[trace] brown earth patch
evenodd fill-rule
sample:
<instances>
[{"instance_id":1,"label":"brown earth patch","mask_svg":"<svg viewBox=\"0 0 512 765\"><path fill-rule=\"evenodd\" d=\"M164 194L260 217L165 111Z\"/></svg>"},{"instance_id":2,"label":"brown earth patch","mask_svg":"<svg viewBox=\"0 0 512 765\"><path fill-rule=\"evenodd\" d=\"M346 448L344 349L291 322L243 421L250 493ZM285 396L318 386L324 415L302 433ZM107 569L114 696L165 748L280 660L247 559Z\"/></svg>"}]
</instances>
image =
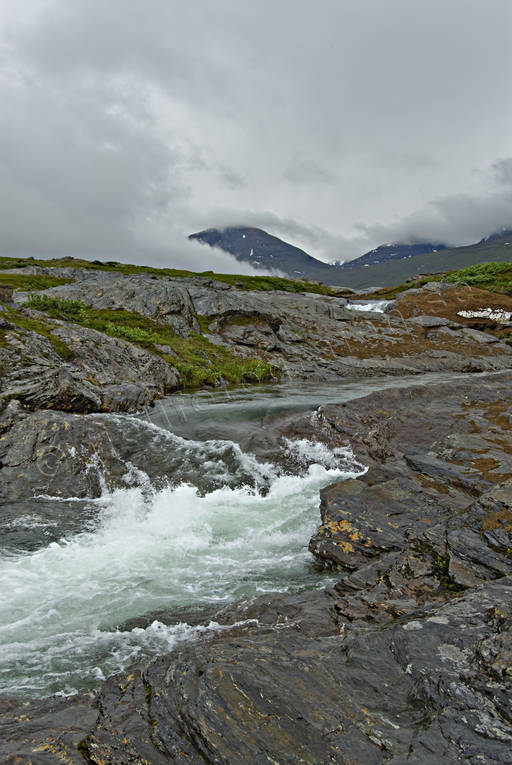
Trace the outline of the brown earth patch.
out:
<instances>
[{"instance_id":1,"label":"brown earth patch","mask_svg":"<svg viewBox=\"0 0 512 765\"><path fill-rule=\"evenodd\" d=\"M334 356L350 356L360 359L381 359L415 357L426 353L443 351L463 355L467 354L468 358L494 355L493 347L468 341L462 336L456 336L452 338L444 338L437 335L430 336L423 328L407 327L407 331L396 335L391 339L389 334L379 334L369 332L364 342L350 338L334 339L328 343L334 352Z\"/></svg>"},{"instance_id":2,"label":"brown earth patch","mask_svg":"<svg viewBox=\"0 0 512 765\"><path fill-rule=\"evenodd\" d=\"M390 314L407 318L422 315L429 315L442 317L465 326L482 329L493 330L493 332L505 332L504 327L491 319L467 319L458 315L458 311L478 311L486 308L501 309L512 313L512 297L491 292L474 287L452 286L440 292L433 290L424 290L420 293L409 295L405 292Z\"/></svg>"},{"instance_id":3,"label":"brown earth patch","mask_svg":"<svg viewBox=\"0 0 512 765\"><path fill-rule=\"evenodd\" d=\"M482 531L491 531L503 527L508 533L512 533L512 510L504 509L497 512L488 513L485 517L482 523Z\"/></svg>"},{"instance_id":4,"label":"brown earth patch","mask_svg":"<svg viewBox=\"0 0 512 765\"><path fill-rule=\"evenodd\" d=\"M447 495L451 493L449 488L447 485L434 480L433 478L428 477L421 473L418 473L416 476L425 490L426 489L442 494Z\"/></svg>"},{"instance_id":5,"label":"brown earth patch","mask_svg":"<svg viewBox=\"0 0 512 765\"><path fill-rule=\"evenodd\" d=\"M478 471L485 479L499 483L512 477L512 474L500 474L495 472L500 466L500 462L493 458L478 458L472 460L471 465L473 469Z\"/></svg>"},{"instance_id":6,"label":"brown earth patch","mask_svg":"<svg viewBox=\"0 0 512 765\"><path fill-rule=\"evenodd\" d=\"M512 426L511 417L508 412L511 408L511 401L509 396L509 399L495 402L482 406L482 402L474 400L470 402L462 402L461 405L463 408L480 409L482 416L492 424L506 431L510 430Z\"/></svg>"}]
</instances>

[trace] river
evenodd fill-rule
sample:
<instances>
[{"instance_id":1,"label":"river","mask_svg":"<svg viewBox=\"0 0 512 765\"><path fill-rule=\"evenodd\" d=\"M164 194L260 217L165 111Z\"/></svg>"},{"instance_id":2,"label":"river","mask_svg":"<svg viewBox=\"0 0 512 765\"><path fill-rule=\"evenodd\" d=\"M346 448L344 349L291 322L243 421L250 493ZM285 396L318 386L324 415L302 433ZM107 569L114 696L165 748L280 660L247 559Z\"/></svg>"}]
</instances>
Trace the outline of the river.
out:
<instances>
[{"instance_id":1,"label":"river","mask_svg":"<svg viewBox=\"0 0 512 765\"><path fill-rule=\"evenodd\" d=\"M453 375L426 375L415 377L343 382L334 385L284 385L172 396L141 415L99 415L111 419L141 446L172 453L175 468L165 481L155 479L149 464L145 472L126 464L126 487L113 490L104 485L101 497L88 500L37 496L15 520L3 517L0 563L0 693L36 696L73 693L97 686L105 677L169 650L184 640L193 640L204 631L221 629L216 623L199 627L180 621L169 626L156 617L144 626L122 627L129 620L154 611L179 612L184 609L208 609L273 591L288 592L324 587L333 582L333 573L318 566L307 550L308 541L319 522L319 490L327 484L359 474L364 469L347 449L333 450L305 441L285 442L273 424L278 414L313 411L325 404L347 401L384 388L453 379ZM270 456L281 450L293 458L296 468L291 472Z\"/></svg>"}]
</instances>

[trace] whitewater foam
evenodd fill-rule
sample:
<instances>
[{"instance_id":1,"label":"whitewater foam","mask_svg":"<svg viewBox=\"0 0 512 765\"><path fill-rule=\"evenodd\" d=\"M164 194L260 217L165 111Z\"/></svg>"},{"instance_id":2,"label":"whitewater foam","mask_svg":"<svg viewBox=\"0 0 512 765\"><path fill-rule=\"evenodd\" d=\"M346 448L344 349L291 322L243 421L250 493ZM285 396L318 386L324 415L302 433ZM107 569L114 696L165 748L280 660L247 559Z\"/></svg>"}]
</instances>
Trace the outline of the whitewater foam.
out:
<instances>
[{"instance_id":1,"label":"whitewater foam","mask_svg":"<svg viewBox=\"0 0 512 765\"><path fill-rule=\"evenodd\" d=\"M392 301L386 300L381 300L379 301L368 301L363 303L349 302L346 304L346 308L350 310L372 312L383 313Z\"/></svg>"},{"instance_id":2,"label":"whitewater foam","mask_svg":"<svg viewBox=\"0 0 512 765\"><path fill-rule=\"evenodd\" d=\"M95 502L99 511L93 527L30 553L5 553L0 559L0 640L3 646L0 662L0 692L29 694L70 693L97 685L101 678L162 652L204 630L186 625L168 627L158 622L143 630L120 631L116 627L132 617L157 610L226 603L271 591L287 592L326 584L313 570L306 545L318 522L319 489L336 479L352 477L363 471L348 448L334 449L304 440L286 442L286 450L303 466L299 475L284 474L276 465L261 463L231 442L191 442L158 429L157 436L181 451L181 459L200 466L223 485L205 493L189 482L155 487L144 472L127 465L126 487L109 491L104 483L102 497Z\"/></svg>"}]
</instances>

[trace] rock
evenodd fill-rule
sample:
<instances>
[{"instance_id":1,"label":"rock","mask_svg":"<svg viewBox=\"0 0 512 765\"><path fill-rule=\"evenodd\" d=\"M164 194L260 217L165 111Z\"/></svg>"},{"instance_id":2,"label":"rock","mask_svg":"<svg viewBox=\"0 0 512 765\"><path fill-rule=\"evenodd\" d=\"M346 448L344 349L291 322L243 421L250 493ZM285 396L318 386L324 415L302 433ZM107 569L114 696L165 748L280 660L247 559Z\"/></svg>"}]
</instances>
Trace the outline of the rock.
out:
<instances>
[{"instance_id":1,"label":"rock","mask_svg":"<svg viewBox=\"0 0 512 765\"><path fill-rule=\"evenodd\" d=\"M280 341L284 343L300 343L304 342L303 338L295 332L289 328L285 326L281 326L277 332L277 336Z\"/></svg>"},{"instance_id":2,"label":"rock","mask_svg":"<svg viewBox=\"0 0 512 765\"><path fill-rule=\"evenodd\" d=\"M75 412L116 411L133 411L178 388L182 381L178 372L160 357L134 344L75 324L61 322L51 331L67 351L70 360L65 360L56 352L47 338L18 328L13 332L10 347L2 352L10 370L0 378L0 396L5 399L16 398L32 409L44 408ZM0 348L0 364L2 359Z\"/></svg>"},{"instance_id":3,"label":"rock","mask_svg":"<svg viewBox=\"0 0 512 765\"><path fill-rule=\"evenodd\" d=\"M430 309L448 305L454 286L435 283L419 290L419 299L429 296L428 310L413 309L417 316L411 320L406 309L414 297L412 290L406 291L407 299L400 297L397 309L386 313L358 313L347 309L345 298L283 291L249 291L205 277L175 278L142 274L124 276L117 272L65 269L65 275L75 279L74 283L51 288L44 293L67 299L81 299L94 308L125 309L171 326L180 336L200 331L198 316L208 327L208 339L212 344L225 347L234 355L258 358L279 368L284 379L333 380L343 377L416 374L427 371L493 371L512 366L512 348L505 343L482 341L482 333L470 334L451 317L444 319L441 311L429 318ZM182 383L176 369L154 366L157 385L149 382L143 369L152 366L132 352L130 364L123 367L120 350L128 346L112 346L113 338L94 342L105 347L105 355L112 353L112 363L90 348L85 335L93 330L79 330L64 322L56 323L55 334L68 344L86 378L98 381L103 371L121 369L120 377L99 382L99 386L126 383L138 385L151 397L173 390ZM29 267L24 271L62 276L64 269ZM176 352L162 344L155 352L172 356ZM25 299L24 293L14 292L18 305ZM0 366L5 351L0 347ZM131 376L126 367L136 367ZM160 358L154 365L166 363ZM144 400L137 395L132 401ZM9 334L8 343L15 342Z\"/></svg>"},{"instance_id":4,"label":"rock","mask_svg":"<svg viewBox=\"0 0 512 765\"><path fill-rule=\"evenodd\" d=\"M326 591L288 595L268 593L254 601L193 614L158 612L159 619L171 624L182 618L216 620L229 628L189 643L147 665L109 678L96 693L37 701L8 699L0 703L1 761L120 763L215 762L345 763L512 762L512 587L509 576L512 569L511 372L484 377L385 390L301 416L283 413L271 423L287 437L308 437L333 447L351 445L357 458L369 468L363 476L330 485L321 494L321 525L310 546L320 559L341 569L339 581ZM153 463L158 475L180 473L170 449L162 449L162 433L153 430L155 441L141 443L139 418L24 411L19 402L11 401L0 414L1 487L20 486L19 502L34 486L55 493L74 490L74 497L101 490L85 467L93 454L101 455L110 482L122 481L128 460L138 469ZM45 449L58 455L42 482ZM142 626L156 614L149 615L121 628ZM65 454L67 443L79 453ZM26 480L14 482L22 471Z\"/></svg>"},{"instance_id":5,"label":"rock","mask_svg":"<svg viewBox=\"0 0 512 765\"><path fill-rule=\"evenodd\" d=\"M23 410L18 402L12 401L0 416L0 457L1 467L0 500L12 502L42 494L63 497L100 497L102 483L105 478L111 486L120 485L127 468L125 462L116 455L107 423L101 420L59 412L41 411L34 413Z\"/></svg>"},{"instance_id":6,"label":"rock","mask_svg":"<svg viewBox=\"0 0 512 765\"><path fill-rule=\"evenodd\" d=\"M438 293L440 294L451 291L453 289L453 285L449 282L437 281L429 282L422 286L422 291L428 291Z\"/></svg>"},{"instance_id":7,"label":"rock","mask_svg":"<svg viewBox=\"0 0 512 765\"><path fill-rule=\"evenodd\" d=\"M58 698L49 698L31 702L21 702L17 699L0 698L0 727L2 743L0 749L3 763L32 763L32 765L46 765L50 763L65 762L69 765L83 765L84 760L81 745L86 733L97 717L97 708L88 695L78 697Z\"/></svg>"},{"instance_id":8,"label":"rock","mask_svg":"<svg viewBox=\"0 0 512 765\"><path fill-rule=\"evenodd\" d=\"M181 381L179 373L160 357L134 344L120 338L110 337L94 330L71 324L64 324L53 333L66 344L72 353L72 362L85 376L94 380L97 386L110 386L122 383L129 383L148 390L148 396L154 398L177 389Z\"/></svg>"},{"instance_id":9,"label":"rock","mask_svg":"<svg viewBox=\"0 0 512 765\"><path fill-rule=\"evenodd\" d=\"M380 764L385 761L424 763L437 759L449 763L465 760L499 764L511 761L511 679L509 671L512 635L511 588L507 581L488 583L447 603L396 619L391 618L377 629L363 622L337 624L334 617L322 635L312 635L299 627L313 603L303 603L291 625L277 630L265 626L234 637L230 634L184 647L142 669L108 679L95 701L85 697L28 703L20 723L20 705L9 701L3 711L2 755L12 752L26 756L29 746L73 759L79 734L81 751L91 763L246 762L359 762ZM76 734L75 740L66 738L68 728ZM50 738L54 749L44 749Z\"/></svg>"},{"instance_id":10,"label":"rock","mask_svg":"<svg viewBox=\"0 0 512 765\"><path fill-rule=\"evenodd\" d=\"M131 383L124 383L117 385L106 385L102 387L102 410L109 412L132 412L137 411L149 406L153 405L155 399L158 395L157 391Z\"/></svg>"},{"instance_id":11,"label":"rock","mask_svg":"<svg viewBox=\"0 0 512 765\"><path fill-rule=\"evenodd\" d=\"M44 408L83 413L101 410L101 398L95 386L84 380L72 369L63 365L55 369L50 369L34 365L10 374L5 377L1 393L5 399L15 398L19 400L26 406L32 409Z\"/></svg>"},{"instance_id":12,"label":"rock","mask_svg":"<svg viewBox=\"0 0 512 765\"><path fill-rule=\"evenodd\" d=\"M164 345L155 343L154 345L155 349L162 353L173 357L178 358L178 354L173 350L171 346L167 345Z\"/></svg>"},{"instance_id":13,"label":"rock","mask_svg":"<svg viewBox=\"0 0 512 765\"><path fill-rule=\"evenodd\" d=\"M474 341L479 343L488 344L497 343L499 342L498 338L497 338L492 335L467 327L463 328L461 333L465 338L469 338Z\"/></svg>"},{"instance_id":14,"label":"rock","mask_svg":"<svg viewBox=\"0 0 512 765\"><path fill-rule=\"evenodd\" d=\"M425 315L421 315L416 317L412 317L408 320L414 324L426 328L442 327L451 326L451 322L441 317L429 316Z\"/></svg>"},{"instance_id":15,"label":"rock","mask_svg":"<svg viewBox=\"0 0 512 765\"><path fill-rule=\"evenodd\" d=\"M159 322L170 325L180 335L187 336L190 331L199 331L199 327L189 293L180 280L147 276L143 274L125 276L116 272L77 270L72 273L78 278L75 283L58 286L45 291L47 295L57 296L67 300L80 300L92 308L116 310L122 309L140 314ZM26 293L18 292L15 297L17 303L23 303L26 299ZM51 269L52 273L58 269Z\"/></svg>"}]
</instances>

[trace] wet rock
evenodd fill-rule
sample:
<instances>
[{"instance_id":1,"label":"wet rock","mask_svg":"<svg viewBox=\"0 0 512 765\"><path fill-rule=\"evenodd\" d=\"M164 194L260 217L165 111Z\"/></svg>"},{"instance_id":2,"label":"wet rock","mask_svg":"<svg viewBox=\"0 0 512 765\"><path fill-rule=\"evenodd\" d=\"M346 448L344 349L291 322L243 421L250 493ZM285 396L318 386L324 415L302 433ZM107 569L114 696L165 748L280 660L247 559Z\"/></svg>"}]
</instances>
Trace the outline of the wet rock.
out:
<instances>
[{"instance_id":1,"label":"wet rock","mask_svg":"<svg viewBox=\"0 0 512 765\"><path fill-rule=\"evenodd\" d=\"M127 468L116 452L111 439L107 424L100 420L61 412L41 411L34 413L24 411L18 406L13 417L12 402L0 417L0 455L1 467L0 499L11 502L30 498L39 494L60 497L96 497L100 495L104 471L112 485L120 485Z\"/></svg>"},{"instance_id":2,"label":"wet rock","mask_svg":"<svg viewBox=\"0 0 512 765\"><path fill-rule=\"evenodd\" d=\"M113 338L91 329L68 323L58 323L51 332L63 345L67 353L67 359L63 359L56 351L47 337L18 329L12 334L10 346L4 350L4 374L0 378L0 396L6 399L16 398L32 410L43 408L85 413L105 410L116 411L133 411L176 389L182 383L179 373L160 357L120 338Z\"/></svg>"},{"instance_id":3,"label":"wet rock","mask_svg":"<svg viewBox=\"0 0 512 765\"><path fill-rule=\"evenodd\" d=\"M468 390L463 383L386 392L379 393L341 407L325 407L321 437L331 428L330 443L350 441L359 459L372 466L365 476L323 489L321 503L322 524L310 542L310 550L319 558L347 572L364 570L372 560L379 559L379 572L385 571L385 599L395 598L396 584L392 578L409 572L398 588L399 597L413 595L417 601L437 593L453 591L504 575L512 570L512 562L508 552L512 547L512 517L508 508L511 500L510 477L512 469L510 431L510 397L506 385L509 375L503 375ZM376 581L366 587L376 603ZM393 401L401 394L401 405L393 410ZM422 407L422 400L428 397L428 409ZM398 559L391 559L388 554L399 552ZM411 569L411 558L417 559ZM415 574L424 569L420 577Z\"/></svg>"},{"instance_id":4,"label":"wet rock","mask_svg":"<svg viewBox=\"0 0 512 765\"><path fill-rule=\"evenodd\" d=\"M378 627L358 620L338 626L333 618L329 632L316 636L300 631L301 620L281 629L256 628L247 635L221 637L184 647L144 668L107 680L96 701L97 718L92 720L90 700L53 701L52 734L66 753L74 750L63 738L64 723L83 734L81 749L90 762L227 762L239 764L250 762L365 763L402 762L426 763L435 759L448 763L470 761L501 764L511 761L512 734L510 701L512 688L509 667L511 644L511 590L508 581L488 583L439 606L424 609L400 618L390 618ZM21 710L13 704L4 714L4 732L12 738L12 727ZM27 752L27 722L18 727L17 751ZM47 740L49 720L43 718L33 743ZM74 717L69 714L73 704L77 705Z\"/></svg>"},{"instance_id":5,"label":"wet rock","mask_svg":"<svg viewBox=\"0 0 512 765\"><path fill-rule=\"evenodd\" d=\"M28 763L35 765L47 765L51 763L64 762L70 765L83 765L84 761L82 742L88 730L94 723L97 716L97 709L90 696L85 695L80 697L54 698L21 702L17 699L0 698L0 737L2 741L0 748L2 759L5 764Z\"/></svg>"}]
</instances>

